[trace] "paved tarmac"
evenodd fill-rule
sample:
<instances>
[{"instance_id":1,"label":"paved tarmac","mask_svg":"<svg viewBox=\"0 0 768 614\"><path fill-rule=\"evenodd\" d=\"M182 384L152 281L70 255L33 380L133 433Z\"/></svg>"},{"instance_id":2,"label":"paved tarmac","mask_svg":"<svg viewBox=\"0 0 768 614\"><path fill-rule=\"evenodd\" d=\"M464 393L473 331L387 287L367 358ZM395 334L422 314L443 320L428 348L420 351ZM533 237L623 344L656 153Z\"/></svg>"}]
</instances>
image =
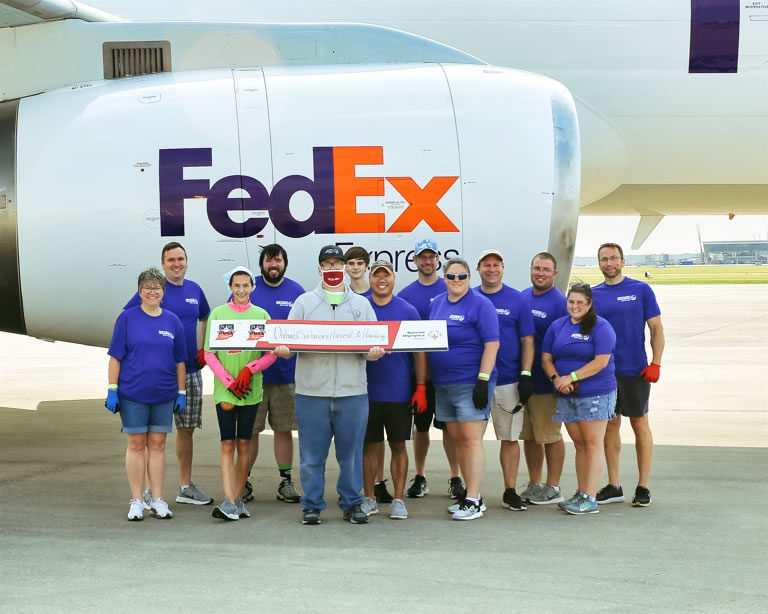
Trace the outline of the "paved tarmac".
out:
<instances>
[{"instance_id":1,"label":"paved tarmac","mask_svg":"<svg viewBox=\"0 0 768 614\"><path fill-rule=\"evenodd\" d=\"M502 486L496 441L487 441L486 517L472 522L453 522L445 512L448 475L441 445L432 446L428 463L429 497L407 501L410 519L396 522L379 513L367 527L345 524L332 502L319 527L300 526L298 507L274 500L277 475L271 453L271 436L265 435L255 475L256 499L249 507L253 518L229 524L210 518L210 508L175 505L173 521L126 522L128 491L123 469L124 441L115 418L102 409L106 365L104 350L0 335L0 483L0 612L117 612L155 609L172 612L198 610L422 612L514 610L588 612L628 609L656 612L738 612L765 609L768 536L764 511L768 505L768 406L763 390L768 377L768 286L666 286L657 288L668 340L661 381L654 387L652 423L657 444L652 479L654 503L649 509L633 508L627 503L602 506L600 514L574 518L547 506L514 513L500 507ZM209 401L205 429L196 434L195 481L219 500L218 435ZM625 444L622 458L625 493L630 494L636 479L633 447ZM576 488L570 444L562 484L568 495ZM334 503L335 462L329 461L327 499ZM168 483L172 487L177 473L170 437Z\"/></svg>"}]
</instances>

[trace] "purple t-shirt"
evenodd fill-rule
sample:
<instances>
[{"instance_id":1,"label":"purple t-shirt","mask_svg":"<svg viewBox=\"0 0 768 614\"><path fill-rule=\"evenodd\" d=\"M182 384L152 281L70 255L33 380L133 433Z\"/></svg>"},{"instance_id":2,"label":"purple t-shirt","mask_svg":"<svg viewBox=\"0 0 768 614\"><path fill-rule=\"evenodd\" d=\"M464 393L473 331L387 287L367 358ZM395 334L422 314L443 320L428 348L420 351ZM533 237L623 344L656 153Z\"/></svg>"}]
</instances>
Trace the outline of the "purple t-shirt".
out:
<instances>
[{"instance_id":1,"label":"purple t-shirt","mask_svg":"<svg viewBox=\"0 0 768 614\"><path fill-rule=\"evenodd\" d=\"M404 288L398 293L398 297L403 299L415 307L420 316L420 320L425 320L430 319L430 310L431 304L435 297L448 291L443 278L438 277L437 281L431 285L423 285L418 279L413 282Z\"/></svg>"},{"instance_id":2,"label":"purple t-shirt","mask_svg":"<svg viewBox=\"0 0 768 614\"><path fill-rule=\"evenodd\" d=\"M648 320L661 314L654 292L648 284L631 278L625 277L620 283L613 285L599 284L593 288L594 307L597 313L611 324L616 334L617 344L615 355L617 375L637 376L648 365L645 347L645 327Z\"/></svg>"},{"instance_id":3,"label":"purple t-shirt","mask_svg":"<svg viewBox=\"0 0 768 614\"><path fill-rule=\"evenodd\" d=\"M500 326L500 347L497 355L496 366L498 373L497 385L504 385L519 382L521 367L521 337L533 335L535 331L530 310L527 303L519 291L502 283L502 287L497 293L487 294L483 292L480 285L475 290L490 300L493 304L497 313Z\"/></svg>"},{"instance_id":4,"label":"purple t-shirt","mask_svg":"<svg viewBox=\"0 0 768 614\"><path fill-rule=\"evenodd\" d=\"M409 403L412 392L413 366L412 354L408 352L393 352L387 354L379 360L367 362L368 397L370 401L401 403ZM420 320L419 315L415 308L402 299L394 296L387 305L379 306L373 300L369 299L378 321Z\"/></svg>"},{"instance_id":5,"label":"purple t-shirt","mask_svg":"<svg viewBox=\"0 0 768 614\"><path fill-rule=\"evenodd\" d=\"M494 305L486 297L471 289L457 302L449 302L447 293L437 296L432 303L429 320L446 320L449 350L445 352L430 352L428 356L432 380L436 384L471 384L476 383L485 342L499 341L499 322ZM495 366L490 378L495 381L497 373Z\"/></svg>"},{"instance_id":6,"label":"purple t-shirt","mask_svg":"<svg viewBox=\"0 0 768 614\"><path fill-rule=\"evenodd\" d=\"M163 403L175 399L178 392L176 365L186 360L185 330L179 318L168 309L163 309L161 314L155 317L148 315L139 307L125 309L117 318L108 352L113 357L121 362L118 383L119 396L135 402L144 403Z\"/></svg>"},{"instance_id":7,"label":"purple t-shirt","mask_svg":"<svg viewBox=\"0 0 768 614\"><path fill-rule=\"evenodd\" d=\"M272 287L265 283L261 275L255 278L255 287L250 296L250 300L252 304L262 308L269 313L272 319L288 320L288 315L297 297L304 293L304 289L295 281L284 277L280 286ZM296 355L295 353L288 359L278 359L273 365L263 372L263 384L289 384L295 382L295 373Z\"/></svg>"},{"instance_id":8,"label":"purple t-shirt","mask_svg":"<svg viewBox=\"0 0 768 614\"><path fill-rule=\"evenodd\" d=\"M581 335L580 324L571 323L571 318L567 315L555 321L548 330L543 340L542 351L552 354L557 373L562 376L569 374L593 360L596 355L611 354L608 365L597 374L579 381L578 397L586 397L607 394L616 389L615 371L613 354L616 344L616 336L610 324L604 319L598 316L596 324L588 335Z\"/></svg>"},{"instance_id":9,"label":"purple t-shirt","mask_svg":"<svg viewBox=\"0 0 768 614\"><path fill-rule=\"evenodd\" d=\"M552 322L567 314L565 297L559 289L553 286L550 290L540 295L533 294L533 287L525 288L521 293L528 303L530 307L535 330L534 342L535 352L532 374L535 394L549 394L554 392L554 388L551 382L544 372L541 365L541 350L544 337Z\"/></svg>"},{"instance_id":10,"label":"purple t-shirt","mask_svg":"<svg viewBox=\"0 0 768 614\"><path fill-rule=\"evenodd\" d=\"M166 289L160 306L172 312L180 319L184 329L184 336L187 354L185 360L187 373L194 373L198 371L197 362L197 353L198 349L197 334L198 322L207 318L211 310L201 287L191 280L185 279L181 285L176 285L166 281ZM122 309L126 310L140 306L141 300L137 292Z\"/></svg>"},{"instance_id":11,"label":"purple t-shirt","mask_svg":"<svg viewBox=\"0 0 768 614\"><path fill-rule=\"evenodd\" d=\"M372 290L370 287L362 293L360 293L360 297L361 296L370 300L370 299L372 295Z\"/></svg>"}]
</instances>

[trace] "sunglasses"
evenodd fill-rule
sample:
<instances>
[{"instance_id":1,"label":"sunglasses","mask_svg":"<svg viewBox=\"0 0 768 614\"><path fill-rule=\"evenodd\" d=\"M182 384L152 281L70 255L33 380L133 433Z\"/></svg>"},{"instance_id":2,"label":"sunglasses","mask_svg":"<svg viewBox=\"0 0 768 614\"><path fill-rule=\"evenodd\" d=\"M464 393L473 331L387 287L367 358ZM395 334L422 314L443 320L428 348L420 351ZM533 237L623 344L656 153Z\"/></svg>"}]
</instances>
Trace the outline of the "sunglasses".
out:
<instances>
[{"instance_id":1,"label":"sunglasses","mask_svg":"<svg viewBox=\"0 0 768 614\"><path fill-rule=\"evenodd\" d=\"M453 273L446 273L445 278L450 281L453 281L457 279L461 281L468 279L469 275L468 273L461 273L457 274Z\"/></svg>"}]
</instances>

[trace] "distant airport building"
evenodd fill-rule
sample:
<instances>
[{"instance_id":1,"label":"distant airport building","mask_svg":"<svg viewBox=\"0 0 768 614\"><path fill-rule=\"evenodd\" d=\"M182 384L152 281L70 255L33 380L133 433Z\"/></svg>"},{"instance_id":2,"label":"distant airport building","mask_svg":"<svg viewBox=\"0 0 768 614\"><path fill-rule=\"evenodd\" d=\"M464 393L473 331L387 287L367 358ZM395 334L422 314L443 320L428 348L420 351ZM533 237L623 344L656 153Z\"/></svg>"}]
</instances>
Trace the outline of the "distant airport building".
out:
<instances>
[{"instance_id":1,"label":"distant airport building","mask_svg":"<svg viewBox=\"0 0 768 614\"><path fill-rule=\"evenodd\" d=\"M768 241L718 241L708 242L704 241L703 245L707 261L712 263L733 264L768 264Z\"/></svg>"}]
</instances>

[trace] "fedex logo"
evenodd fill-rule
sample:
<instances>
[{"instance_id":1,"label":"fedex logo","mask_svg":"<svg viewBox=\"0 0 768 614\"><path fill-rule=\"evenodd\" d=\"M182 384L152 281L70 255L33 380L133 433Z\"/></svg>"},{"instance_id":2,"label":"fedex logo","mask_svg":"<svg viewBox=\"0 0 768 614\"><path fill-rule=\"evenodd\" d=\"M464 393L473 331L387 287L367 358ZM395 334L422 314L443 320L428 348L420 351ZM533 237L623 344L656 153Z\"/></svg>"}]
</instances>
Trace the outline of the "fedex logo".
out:
<instances>
[{"instance_id":1,"label":"fedex logo","mask_svg":"<svg viewBox=\"0 0 768 614\"><path fill-rule=\"evenodd\" d=\"M160 236L181 236L185 235L184 214L184 198L207 198L207 217L213 228L222 235L234 238L251 237L262 231L271 219L277 231L288 237L299 238L310 234L361 233L409 233L423 220L434 232L460 232L439 206L439 202L457 180L458 176L435 176L422 187L410 177L360 177L355 174L357 165L383 165L383 146L313 147L314 178L292 175L279 179L270 193L265 185L256 179L245 175L230 175L212 183L207 179L184 179L184 168L212 166L212 148L161 149L159 153ZM385 180L406 200L408 206L387 229L384 213L361 213L357 211L357 196L384 196ZM292 216L289 206L291 197L298 192L306 192L315 204L309 219L299 220ZM242 222L235 222L230 216L230 211L265 211L269 215L249 218ZM242 190L247 196L230 197L234 190Z\"/></svg>"}]
</instances>

